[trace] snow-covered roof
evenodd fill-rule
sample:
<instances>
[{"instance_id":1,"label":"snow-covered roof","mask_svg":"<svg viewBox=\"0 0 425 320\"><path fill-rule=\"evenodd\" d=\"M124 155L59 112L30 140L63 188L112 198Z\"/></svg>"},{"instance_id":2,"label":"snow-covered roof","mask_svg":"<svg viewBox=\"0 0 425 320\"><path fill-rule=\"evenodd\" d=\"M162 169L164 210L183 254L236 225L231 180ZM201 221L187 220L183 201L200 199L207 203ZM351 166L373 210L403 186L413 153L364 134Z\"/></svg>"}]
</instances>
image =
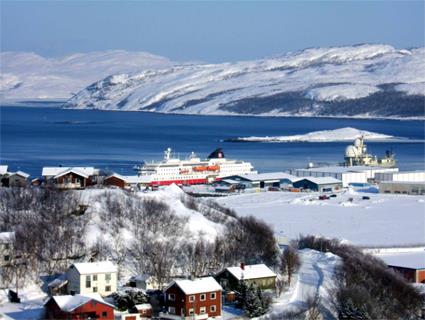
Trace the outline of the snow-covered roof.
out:
<instances>
[{"instance_id":1,"label":"snow-covered roof","mask_svg":"<svg viewBox=\"0 0 425 320\"><path fill-rule=\"evenodd\" d=\"M392 184L398 185L396 184L405 185L425 185L425 181L380 181L380 184L385 185L394 185Z\"/></svg>"},{"instance_id":2,"label":"snow-covered roof","mask_svg":"<svg viewBox=\"0 0 425 320\"><path fill-rule=\"evenodd\" d=\"M410 252L406 252L381 254L375 256L381 259L389 266L400 267L414 269L425 269L425 251L414 251Z\"/></svg>"},{"instance_id":3,"label":"snow-covered roof","mask_svg":"<svg viewBox=\"0 0 425 320\"><path fill-rule=\"evenodd\" d=\"M237 180L231 179L223 179L220 181L230 184L239 184L242 182Z\"/></svg>"},{"instance_id":4,"label":"snow-covered roof","mask_svg":"<svg viewBox=\"0 0 425 320\"><path fill-rule=\"evenodd\" d=\"M14 241L15 239L15 232L0 232L0 243L10 243Z\"/></svg>"},{"instance_id":5,"label":"snow-covered roof","mask_svg":"<svg viewBox=\"0 0 425 320\"><path fill-rule=\"evenodd\" d=\"M225 270L227 270L236 278L239 280L244 279L246 280L251 279L275 277L276 275L273 271L264 264L258 264L254 265L245 265L243 270L240 266L236 267L230 267Z\"/></svg>"},{"instance_id":6,"label":"snow-covered roof","mask_svg":"<svg viewBox=\"0 0 425 320\"><path fill-rule=\"evenodd\" d=\"M9 176L16 175L20 176L26 179L30 177L30 174L26 173L22 171L17 171L15 172L11 172L10 171Z\"/></svg>"},{"instance_id":7,"label":"snow-covered roof","mask_svg":"<svg viewBox=\"0 0 425 320\"><path fill-rule=\"evenodd\" d=\"M92 300L96 301L114 308L114 306L110 304L103 300L99 293L91 293L89 294L64 295L62 296L54 296L50 299L53 299L61 310L66 312L70 312L74 310Z\"/></svg>"},{"instance_id":8,"label":"snow-covered roof","mask_svg":"<svg viewBox=\"0 0 425 320\"><path fill-rule=\"evenodd\" d=\"M108 273L113 273L117 272L117 267L110 261L102 261L100 262L94 262L74 263L73 265L80 274L89 274Z\"/></svg>"},{"instance_id":9,"label":"snow-covered roof","mask_svg":"<svg viewBox=\"0 0 425 320\"><path fill-rule=\"evenodd\" d=\"M327 184L331 184L342 183L341 181L335 178L331 177L304 177L298 181L305 180L307 180L319 185Z\"/></svg>"},{"instance_id":10,"label":"snow-covered roof","mask_svg":"<svg viewBox=\"0 0 425 320\"><path fill-rule=\"evenodd\" d=\"M300 179L300 178L284 172L272 172L270 173L253 173L242 175L238 175L239 177L252 181L277 180L275 181L286 179L292 181L296 181Z\"/></svg>"},{"instance_id":11,"label":"snow-covered roof","mask_svg":"<svg viewBox=\"0 0 425 320\"><path fill-rule=\"evenodd\" d=\"M93 167L43 167L42 172L42 176L48 176L48 177L52 176L56 176L67 171L71 169L76 170L82 174L86 176L90 176L95 175L97 170Z\"/></svg>"},{"instance_id":12,"label":"snow-covered roof","mask_svg":"<svg viewBox=\"0 0 425 320\"><path fill-rule=\"evenodd\" d=\"M139 310L143 310L152 309L152 308L151 304L147 303L143 303L145 304L137 304L133 307L135 307L135 309Z\"/></svg>"},{"instance_id":13,"label":"snow-covered roof","mask_svg":"<svg viewBox=\"0 0 425 320\"><path fill-rule=\"evenodd\" d=\"M2 175L8 172L8 166L6 165L0 165L0 175Z\"/></svg>"},{"instance_id":14,"label":"snow-covered roof","mask_svg":"<svg viewBox=\"0 0 425 320\"><path fill-rule=\"evenodd\" d=\"M54 178L58 178L70 173L73 173L80 176L85 177L83 178L87 178L90 176L84 173L84 172L79 170L75 168L70 168L66 170L57 174Z\"/></svg>"},{"instance_id":15,"label":"snow-covered roof","mask_svg":"<svg viewBox=\"0 0 425 320\"><path fill-rule=\"evenodd\" d=\"M126 176L115 173L105 178L107 179L113 177L115 177L129 184L134 184L148 182L151 180L147 181L144 176L131 175L133 176Z\"/></svg>"},{"instance_id":16,"label":"snow-covered roof","mask_svg":"<svg viewBox=\"0 0 425 320\"><path fill-rule=\"evenodd\" d=\"M398 171L398 168L379 167L377 166L325 166L323 167L315 167L309 168L297 169L294 171L301 171L320 172L335 173L358 172L356 173L371 171L379 171L394 172Z\"/></svg>"},{"instance_id":17,"label":"snow-covered roof","mask_svg":"<svg viewBox=\"0 0 425 320\"><path fill-rule=\"evenodd\" d=\"M212 277L207 277L194 280L177 280L171 283L171 284L168 288L175 284L186 294L193 294L209 292L220 291L223 289L218 282Z\"/></svg>"}]
</instances>

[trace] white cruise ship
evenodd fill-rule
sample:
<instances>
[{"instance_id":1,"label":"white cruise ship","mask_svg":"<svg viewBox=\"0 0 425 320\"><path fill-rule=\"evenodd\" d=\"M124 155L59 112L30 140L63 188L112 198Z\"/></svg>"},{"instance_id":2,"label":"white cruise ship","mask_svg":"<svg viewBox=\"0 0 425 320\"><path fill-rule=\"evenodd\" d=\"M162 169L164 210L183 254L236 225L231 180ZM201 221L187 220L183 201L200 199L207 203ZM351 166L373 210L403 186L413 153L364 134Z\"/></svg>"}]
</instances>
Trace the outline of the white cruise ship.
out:
<instances>
[{"instance_id":1,"label":"white cruise ship","mask_svg":"<svg viewBox=\"0 0 425 320\"><path fill-rule=\"evenodd\" d=\"M211 153L206 160L202 160L193 153L185 160L181 160L177 157L174 157L169 147L164 153L164 159L159 162L144 163L143 165L136 167L139 176L143 177L143 181L153 186L169 185L173 183L182 185L201 184L217 181L226 176L247 174L252 173L258 173L254 169L251 163L237 160L232 160L226 159L222 150L218 149Z\"/></svg>"}]
</instances>

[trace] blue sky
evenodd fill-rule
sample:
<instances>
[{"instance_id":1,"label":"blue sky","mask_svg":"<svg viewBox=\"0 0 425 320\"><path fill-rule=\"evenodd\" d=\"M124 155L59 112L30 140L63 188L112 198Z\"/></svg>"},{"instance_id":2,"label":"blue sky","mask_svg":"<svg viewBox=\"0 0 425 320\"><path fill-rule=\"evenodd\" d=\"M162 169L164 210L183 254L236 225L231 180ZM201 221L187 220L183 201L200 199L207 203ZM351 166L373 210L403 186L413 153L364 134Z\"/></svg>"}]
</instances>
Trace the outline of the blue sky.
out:
<instances>
[{"instance_id":1,"label":"blue sky","mask_svg":"<svg viewBox=\"0 0 425 320\"><path fill-rule=\"evenodd\" d=\"M62 56L69 53L116 49L135 51L145 51L165 56L178 61L192 60L214 62L254 59L316 46L337 46L364 43L385 43L400 48L424 46L424 1L334 1L226 2L188 2L92 1L1 1L1 51L32 51L45 56Z\"/></svg>"}]
</instances>

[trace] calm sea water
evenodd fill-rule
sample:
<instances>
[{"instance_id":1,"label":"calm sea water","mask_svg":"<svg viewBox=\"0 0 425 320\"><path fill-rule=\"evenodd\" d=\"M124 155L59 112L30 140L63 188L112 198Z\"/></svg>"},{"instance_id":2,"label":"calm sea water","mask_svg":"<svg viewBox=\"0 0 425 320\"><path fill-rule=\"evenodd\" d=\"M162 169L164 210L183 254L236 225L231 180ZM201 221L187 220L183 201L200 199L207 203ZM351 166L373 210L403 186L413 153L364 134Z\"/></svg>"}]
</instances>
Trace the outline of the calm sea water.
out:
<instances>
[{"instance_id":1,"label":"calm sea water","mask_svg":"<svg viewBox=\"0 0 425 320\"><path fill-rule=\"evenodd\" d=\"M265 172L304 167L311 161L334 164L343 161L344 151L347 143L243 143L219 142L223 139L244 136L288 135L301 134L313 131L349 127L414 139L425 140L424 121L366 120L294 118L274 118L170 115L135 112L113 112L36 107L1 107L0 164L9 164L10 170L23 170L34 176L40 176L42 166L93 166L111 169L124 174L131 174L134 165L144 160L160 160L166 147L170 147L184 157L194 150L200 157L205 157L215 148L222 147L227 157L249 161L260 171ZM405 170L424 169L424 159L425 147L424 143L410 143L387 142L383 143L368 143L369 152L382 156L386 150L391 149L396 153L400 169Z\"/></svg>"}]
</instances>

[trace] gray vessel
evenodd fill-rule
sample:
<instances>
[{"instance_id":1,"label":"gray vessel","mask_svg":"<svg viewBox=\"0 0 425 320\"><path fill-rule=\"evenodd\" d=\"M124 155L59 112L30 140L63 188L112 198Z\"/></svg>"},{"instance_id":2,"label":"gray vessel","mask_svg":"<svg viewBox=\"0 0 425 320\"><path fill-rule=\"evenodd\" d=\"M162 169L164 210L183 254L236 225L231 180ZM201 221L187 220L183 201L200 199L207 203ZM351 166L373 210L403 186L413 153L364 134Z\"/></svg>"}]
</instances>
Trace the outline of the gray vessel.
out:
<instances>
[{"instance_id":1,"label":"gray vessel","mask_svg":"<svg viewBox=\"0 0 425 320\"><path fill-rule=\"evenodd\" d=\"M385 157L381 158L368 154L366 146L363 136L354 140L354 144L348 146L345 150L345 158L344 166L368 166L391 167L395 167L396 163L395 154L390 151L386 151Z\"/></svg>"}]
</instances>

